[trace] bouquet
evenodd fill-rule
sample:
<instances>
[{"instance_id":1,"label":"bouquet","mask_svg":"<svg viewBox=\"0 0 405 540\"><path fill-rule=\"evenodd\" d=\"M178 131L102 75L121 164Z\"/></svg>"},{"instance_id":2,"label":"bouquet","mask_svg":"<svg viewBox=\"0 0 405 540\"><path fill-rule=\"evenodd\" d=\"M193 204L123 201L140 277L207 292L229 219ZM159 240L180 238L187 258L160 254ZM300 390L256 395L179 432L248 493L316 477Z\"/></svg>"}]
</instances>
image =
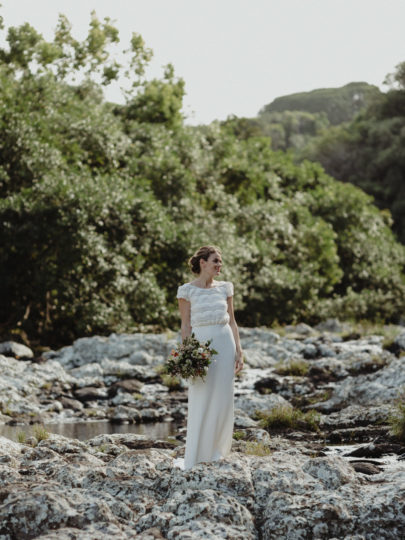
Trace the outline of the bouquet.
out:
<instances>
[{"instance_id":1,"label":"bouquet","mask_svg":"<svg viewBox=\"0 0 405 540\"><path fill-rule=\"evenodd\" d=\"M209 365L214 354L218 354L217 351L209 347L212 340L200 343L192 332L191 336L185 338L182 343L178 345L176 349L173 349L164 367L164 372L173 376L179 376L185 379L195 379L200 377L204 380Z\"/></svg>"}]
</instances>

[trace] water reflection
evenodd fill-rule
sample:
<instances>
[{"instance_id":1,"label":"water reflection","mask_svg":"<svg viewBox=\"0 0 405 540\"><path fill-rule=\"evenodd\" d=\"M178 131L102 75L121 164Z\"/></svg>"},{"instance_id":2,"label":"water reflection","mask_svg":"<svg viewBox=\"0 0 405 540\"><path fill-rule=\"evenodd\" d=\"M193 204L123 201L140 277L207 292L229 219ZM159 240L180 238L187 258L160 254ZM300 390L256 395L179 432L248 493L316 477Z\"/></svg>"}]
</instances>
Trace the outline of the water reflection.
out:
<instances>
[{"instance_id":1,"label":"water reflection","mask_svg":"<svg viewBox=\"0 0 405 540\"><path fill-rule=\"evenodd\" d=\"M179 431L179 426L173 422L161 422L142 424L117 424L109 422L97 421L92 422L83 422L55 424L45 424L44 426L48 432L62 435L66 437L82 440L86 440L101 434L128 433L142 434L154 439L164 439L170 436L175 436ZM15 441L17 441L19 432L24 432L28 438L32 434L33 425L20 425L14 426L0 425L0 435Z\"/></svg>"}]
</instances>

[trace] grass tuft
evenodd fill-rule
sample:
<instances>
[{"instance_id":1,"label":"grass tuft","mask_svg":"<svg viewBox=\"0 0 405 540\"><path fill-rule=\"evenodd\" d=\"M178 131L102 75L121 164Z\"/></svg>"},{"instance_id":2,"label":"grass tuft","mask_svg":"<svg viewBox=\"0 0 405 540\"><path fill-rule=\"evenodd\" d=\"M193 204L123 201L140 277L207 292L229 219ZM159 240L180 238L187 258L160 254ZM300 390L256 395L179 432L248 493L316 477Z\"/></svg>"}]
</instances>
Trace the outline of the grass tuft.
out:
<instances>
[{"instance_id":1,"label":"grass tuft","mask_svg":"<svg viewBox=\"0 0 405 540\"><path fill-rule=\"evenodd\" d=\"M181 383L181 381L179 377L170 375L168 374L161 374L162 384L167 387L170 391L180 390L182 388Z\"/></svg>"},{"instance_id":2,"label":"grass tuft","mask_svg":"<svg viewBox=\"0 0 405 540\"><path fill-rule=\"evenodd\" d=\"M256 417L259 421L259 425L266 430L281 428L296 428L309 431L319 431L320 414L314 410L310 410L305 413L296 408L284 405L280 405L269 412L256 411Z\"/></svg>"},{"instance_id":3,"label":"grass tuft","mask_svg":"<svg viewBox=\"0 0 405 540\"><path fill-rule=\"evenodd\" d=\"M396 407L396 411L388 417L388 422L391 427L391 434L398 438L401 441L405 442L405 395L398 400Z\"/></svg>"},{"instance_id":4,"label":"grass tuft","mask_svg":"<svg viewBox=\"0 0 405 540\"><path fill-rule=\"evenodd\" d=\"M307 374L309 369L309 365L305 360L299 359L292 359L286 362L278 362L275 366L275 372L281 375L294 375L303 376Z\"/></svg>"},{"instance_id":5,"label":"grass tuft","mask_svg":"<svg viewBox=\"0 0 405 540\"><path fill-rule=\"evenodd\" d=\"M26 441L27 436L25 432L23 431L19 431L17 434L17 439L20 444L24 444Z\"/></svg>"},{"instance_id":6,"label":"grass tuft","mask_svg":"<svg viewBox=\"0 0 405 540\"><path fill-rule=\"evenodd\" d=\"M246 444L245 454L260 456L265 456L271 454L271 451L264 443L260 442L256 442L248 441Z\"/></svg>"},{"instance_id":7,"label":"grass tuft","mask_svg":"<svg viewBox=\"0 0 405 540\"><path fill-rule=\"evenodd\" d=\"M244 431L235 431L233 434L233 439L237 440L243 440L245 438L246 434Z\"/></svg>"},{"instance_id":8,"label":"grass tuft","mask_svg":"<svg viewBox=\"0 0 405 540\"><path fill-rule=\"evenodd\" d=\"M39 443L41 440L45 440L48 439L50 435L48 431L42 426L38 424L33 427L33 434Z\"/></svg>"}]
</instances>

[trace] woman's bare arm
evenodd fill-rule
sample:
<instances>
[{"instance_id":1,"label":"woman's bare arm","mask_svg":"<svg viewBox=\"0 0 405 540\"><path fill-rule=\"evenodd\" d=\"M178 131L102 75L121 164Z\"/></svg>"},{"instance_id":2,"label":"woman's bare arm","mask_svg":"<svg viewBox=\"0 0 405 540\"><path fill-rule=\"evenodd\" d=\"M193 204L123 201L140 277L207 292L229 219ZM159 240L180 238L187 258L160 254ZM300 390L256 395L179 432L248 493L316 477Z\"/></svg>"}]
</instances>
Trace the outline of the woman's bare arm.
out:
<instances>
[{"instance_id":1,"label":"woman's bare arm","mask_svg":"<svg viewBox=\"0 0 405 540\"><path fill-rule=\"evenodd\" d=\"M234 337L236 347L235 362L235 374L242 370L243 366L243 354L241 346L239 333L236 321L234 316L233 301L233 297L231 296L227 298L228 312L230 316L230 320L229 324L232 330Z\"/></svg>"},{"instance_id":2,"label":"woman's bare arm","mask_svg":"<svg viewBox=\"0 0 405 540\"><path fill-rule=\"evenodd\" d=\"M181 317L181 337L183 342L186 337L191 336L191 327L190 318L191 306L190 302L182 298L178 298L179 309Z\"/></svg>"}]
</instances>

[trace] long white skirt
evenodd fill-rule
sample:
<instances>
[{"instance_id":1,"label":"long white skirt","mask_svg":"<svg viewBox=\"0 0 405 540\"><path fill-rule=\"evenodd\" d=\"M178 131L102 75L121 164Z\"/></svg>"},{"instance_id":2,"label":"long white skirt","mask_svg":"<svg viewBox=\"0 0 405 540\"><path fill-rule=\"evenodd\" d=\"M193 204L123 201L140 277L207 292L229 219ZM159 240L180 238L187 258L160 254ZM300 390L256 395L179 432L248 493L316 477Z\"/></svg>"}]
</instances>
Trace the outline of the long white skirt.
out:
<instances>
[{"instance_id":1,"label":"long white skirt","mask_svg":"<svg viewBox=\"0 0 405 540\"><path fill-rule=\"evenodd\" d=\"M219 353L213 356L204 381L200 378L188 384L188 409L186 443L184 463L184 469L188 469L198 462L217 460L228 455L231 451L234 419L234 375L236 346L232 330L229 324L196 327L192 330L199 341L205 341L212 339L210 346Z\"/></svg>"}]
</instances>

